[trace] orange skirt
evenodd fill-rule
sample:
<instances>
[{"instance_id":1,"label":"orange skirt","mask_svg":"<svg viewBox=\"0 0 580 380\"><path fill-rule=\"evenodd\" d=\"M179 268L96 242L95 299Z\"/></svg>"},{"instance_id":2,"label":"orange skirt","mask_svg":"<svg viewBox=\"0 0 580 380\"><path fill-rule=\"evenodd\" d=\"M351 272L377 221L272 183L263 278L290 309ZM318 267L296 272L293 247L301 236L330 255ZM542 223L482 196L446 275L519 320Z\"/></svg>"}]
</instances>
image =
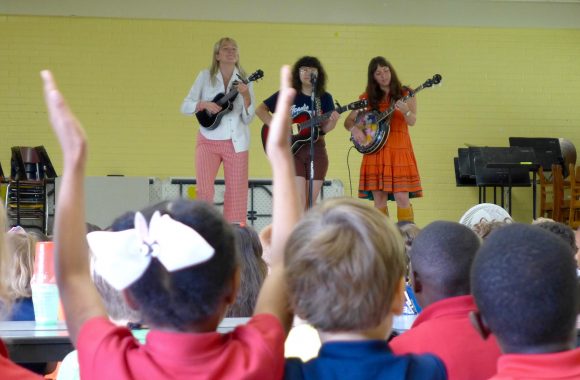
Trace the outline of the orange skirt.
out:
<instances>
[{"instance_id":1,"label":"orange skirt","mask_svg":"<svg viewBox=\"0 0 580 380\"><path fill-rule=\"evenodd\" d=\"M408 131L397 131L392 129L387 141L384 147L376 153L364 155L361 166L359 185L359 198L374 200L372 191L379 191L388 192L388 200L394 200L394 193L403 192L409 193L410 198L423 197L420 178L415 157L408 133Z\"/></svg>"}]
</instances>

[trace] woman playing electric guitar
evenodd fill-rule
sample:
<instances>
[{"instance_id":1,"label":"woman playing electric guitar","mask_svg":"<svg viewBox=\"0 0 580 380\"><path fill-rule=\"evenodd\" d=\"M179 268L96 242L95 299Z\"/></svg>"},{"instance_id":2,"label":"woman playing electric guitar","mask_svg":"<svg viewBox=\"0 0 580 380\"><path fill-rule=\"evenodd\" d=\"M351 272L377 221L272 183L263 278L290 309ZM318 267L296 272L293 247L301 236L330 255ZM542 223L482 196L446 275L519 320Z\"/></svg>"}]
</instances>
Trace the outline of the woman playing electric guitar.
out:
<instances>
[{"instance_id":1,"label":"woman playing electric guitar","mask_svg":"<svg viewBox=\"0 0 580 380\"><path fill-rule=\"evenodd\" d=\"M392 65L383 57L375 57L369 62L368 69L366 90L360 99L368 99L370 108L375 111L382 112L387 110L393 102L396 110L392 115L390 121L390 133L386 142L381 149L369 154L365 154L361 164L359 186L359 198L373 200L376 208L388 215L387 200L396 200L397 208L397 217L399 221L414 221L414 214L409 198L422 197L422 189L416 161L409 133L409 126L413 126L417 119L417 105L415 96L410 98L405 102L401 99L410 92L408 88L402 86ZM366 137L364 131L365 114L354 111L349 114L343 126L352 134L352 139L360 144L364 145Z\"/></svg>"},{"instance_id":2,"label":"woman playing electric guitar","mask_svg":"<svg viewBox=\"0 0 580 380\"><path fill-rule=\"evenodd\" d=\"M327 76L320 62L316 57L304 56L295 63L292 70L292 86L298 91L291 109L291 117L296 123L311 117L316 110L316 116L334 110L333 98L325 89ZM312 193L313 202L318 198L328 167L328 158L324 139L324 135L334 129L339 117L339 113L334 111L327 120L320 125L315 127L320 129L315 134L318 138L314 145L314 177ZM301 198L302 205L307 209L308 202L310 170L310 150L307 143L294 155L296 173L295 182ZM256 114L265 125L269 125L275 110L278 91L256 108ZM315 79L315 104L312 104L311 94L313 90L312 79Z\"/></svg>"},{"instance_id":3,"label":"woman playing electric guitar","mask_svg":"<svg viewBox=\"0 0 580 380\"><path fill-rule=\"evenodd\" d=\"M217 127L210 129L202 127L198 133L195 160L197 183L197 198L214 204L214 180L223 161L226 186L224 198L224 218L230 222L245 223L247 218L248 170L248 153L250 138L249 125L254 115L254 99L252 83L244 84L245 74L239 62L239 53L236 41L230 38L222 38L214 45L211 69L201 71L181 107L181 113L191 115L203 110L215 114L221 111L221 107L213 101L219 93L230 93L234 87L239 94L234 98L232 110L223 116Z\"/></svg>"}]
</instances>

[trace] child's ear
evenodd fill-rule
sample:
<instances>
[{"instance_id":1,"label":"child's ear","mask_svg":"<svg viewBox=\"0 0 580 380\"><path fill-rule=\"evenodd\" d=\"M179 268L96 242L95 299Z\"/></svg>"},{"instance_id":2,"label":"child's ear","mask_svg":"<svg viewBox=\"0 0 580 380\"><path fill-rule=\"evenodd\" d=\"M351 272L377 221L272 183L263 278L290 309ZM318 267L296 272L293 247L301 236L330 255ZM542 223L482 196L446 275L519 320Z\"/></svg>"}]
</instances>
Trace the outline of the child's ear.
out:
<instances>
[{"instance_id":1,"label":"child's ear","mask_svg":"<svg viewBox=\"0 0 580 380\"><path fill-rule=\"evenodd\" d=\"M132 294L126 289L125 289L121 291L124 300L129 307L133 310L140 310L140 309Z\"/></svg>"},{"instance_id":2,"label":"child's ear","mask_svg":"<svg viewBox=\"0 0 580 380\"><path fill-rule=\"evenodd\" d=\"M413 271L411 273L411 277L410 281L413 288L414 293L417 294L422 292L422 284L420 276L417 272Z\"/></svg>"},{"instance_id":3,"label":"child's ear","mask_svg":"<svg viewBox=\"0 0 580 380\"><path fill-rule=\"evenodd\" d=\"M482 315L477 311L472 311L470 312L469 313L469 319L472 325L482 338L485 340L491 335L491 332L488 327Z\"/></svg>"},{"instance_id":4,"label":"child's ear","mask_svg":"<svg viewBox=\"0 0 580 380\"><path fill-rule=\"evenodd\" d=\"M232 284L230 288L230 292L226 295L225 300L227 305L232 305L235 301L240 287L241 277L241 271L239 266L238 266L231 280Z\"/></svg>"},{"instance_id":5,"label":"child's ear","mask_svg":"<svg viewBox=\"0 0 580 380\"><path fill-rule=\"evenodd\" d=\"M402 314L404 306L405 298L405 280L403 276L395 289L394 297L392 302L391 311L394 315L398 315Z\"/></svg>"}]
</instances>

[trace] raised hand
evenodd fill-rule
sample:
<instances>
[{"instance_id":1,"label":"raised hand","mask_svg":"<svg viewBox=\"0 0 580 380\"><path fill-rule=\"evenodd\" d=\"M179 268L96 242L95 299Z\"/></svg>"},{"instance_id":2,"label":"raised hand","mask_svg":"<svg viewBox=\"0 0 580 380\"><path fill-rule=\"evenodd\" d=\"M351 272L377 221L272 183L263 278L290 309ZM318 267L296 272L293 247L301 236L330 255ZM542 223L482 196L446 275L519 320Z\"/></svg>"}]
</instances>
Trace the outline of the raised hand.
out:
<instances>
[{"instance_id":1,"label":"raised hand","mask_svg":"<svg viewBox=\"0 0 580 380\"><path fill-rule=\"evenodd\" d=\"M291 88L291 72L289 66L283 66L281 70L280 81L280 90L276 107L276 111L271 120L266 149L268 155L272 160L272 155L279 153L287 153L290 157L289 142L289 137L291 129L290 108L296 93L295 89Z\"/></svg>"},{"instance_id":2,"label":"raised hand","mask_svg":"<svg viewBox=\"0 0 580 380\"><path fill-rule=\"evenodd\" d=\"M40 73L44 83L44 94L50 122L61 147L63 155L65 170L68 165L73 165L79 162L85 164L87 150L86 137L85 132L77 118L73 113L59 90L51 72L46 69Z\"/></svg>"},{"instance_id":3,"label":"raised hand","mask_svg":"<svg viewBox=\"0 0 580 380\"><path fill-rule=\"evenodd\" d=\"M56 207L54 227L54 237L56 253L55 258L55 265L58 287L65 314L70 340L76 345L79 331L84 322L95 317L106 317L107 315L99 294L94 286L90 276L86 232L84 202L84 174L87 152L87 141L85 131L60 92L50 71L42 71L41 76L43 80L45 100L51 125L62 149L64 163L60 189L56 203Z\"/></svg>"}]
</instances>

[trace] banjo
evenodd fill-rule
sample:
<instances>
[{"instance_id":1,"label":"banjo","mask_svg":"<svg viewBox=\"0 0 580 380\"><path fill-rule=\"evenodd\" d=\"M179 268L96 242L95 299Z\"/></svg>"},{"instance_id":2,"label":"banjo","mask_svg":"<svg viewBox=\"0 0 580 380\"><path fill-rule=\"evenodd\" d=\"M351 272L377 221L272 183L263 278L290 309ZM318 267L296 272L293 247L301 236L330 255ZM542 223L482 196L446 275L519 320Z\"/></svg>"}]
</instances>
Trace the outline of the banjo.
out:
<instances>
[{"instance_id":1,"label":"banjo","mask_svg":"<svg viewBox=\"0 0 580 380\"><path fill-rule=\"evenodd\" d=\"M381 113L376 111L365 112L358 115L354 126L361 129L365 136L365 140L361 143L357 142L351 135L350 139L357 151L363 154L369 154L374 153L382 148L386 142L388 138L390 130L390 124L392 116L395 110L395 101L387 110ZM440 83L442 79L441 75L436 74L431 78L426 80L423 84L416 88L409 91L409 94L401 99L404 102L415 96L418 92L426 88L429 88Z\"/></svg>"}]
</instances>

